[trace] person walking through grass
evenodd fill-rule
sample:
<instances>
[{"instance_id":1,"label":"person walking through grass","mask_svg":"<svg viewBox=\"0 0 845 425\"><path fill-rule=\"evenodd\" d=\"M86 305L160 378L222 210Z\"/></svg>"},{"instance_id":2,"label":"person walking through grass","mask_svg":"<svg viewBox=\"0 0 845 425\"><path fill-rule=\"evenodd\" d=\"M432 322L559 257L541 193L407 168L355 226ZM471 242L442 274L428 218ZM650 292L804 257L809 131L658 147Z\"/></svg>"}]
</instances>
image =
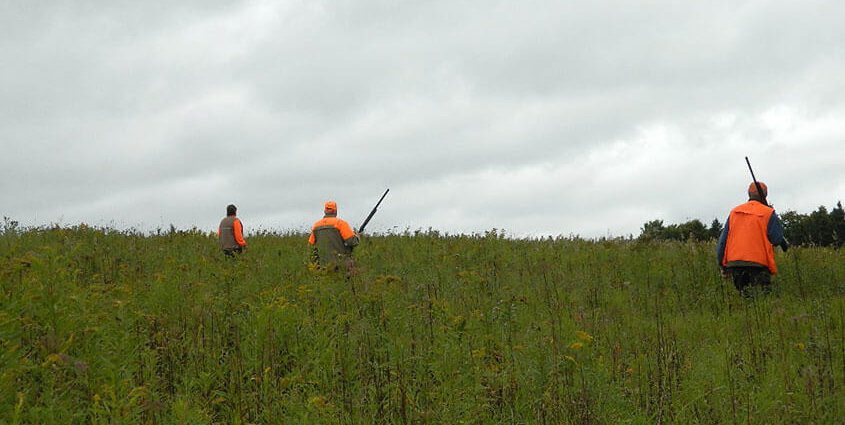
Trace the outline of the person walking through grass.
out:
<instances>
[{"instance_id":1,"label":"person walking through grass","mask_svg":"<svg viewBox=\"0 0 845 425\"><path fill-rule=\"evenodd\" d=\"M236 253L240 254L247 245L243 235L243 224L236 215L237 209L235 205L231 204L227 206L227 216L221 220L218 229L218 236L220 247L225 255L233 258Z\"/></svg>"},{"instance_id":2,"label":"person walking through grass","mask_svg":"<svg viewBox=\"0 0 845 425\"><path fill-rule=\"evenodd\" d=\"M337 217L338 209L336 202L327 200L324 205L324 217L313 224L308 242L312 250L312 261L322 267L332 270L338 270L342 265L346 267L348 273L354 266L352 255L353 248L359 244L359 236L347 222Z\"/></svg>"},{"instance_id":3,"label":"person walking through grass","mask_svg":"<svg viewBox=\"0 0 845 425\"><path fill-rule=\"evenodd\" d=\"M774 255L774 245L780 245L786 249L783 226L774 209L766 204L767 187L763 182L751 183L748 189L748 201L734 208L730 213L719 239L716 251L718 261L724 277L731 276L737 290L744 296L749 296L751 288L758 287L768 293L771 287L771 277L778 273ZM758 193L758 184L762 193Z\"/></svg>"}]
</instances>

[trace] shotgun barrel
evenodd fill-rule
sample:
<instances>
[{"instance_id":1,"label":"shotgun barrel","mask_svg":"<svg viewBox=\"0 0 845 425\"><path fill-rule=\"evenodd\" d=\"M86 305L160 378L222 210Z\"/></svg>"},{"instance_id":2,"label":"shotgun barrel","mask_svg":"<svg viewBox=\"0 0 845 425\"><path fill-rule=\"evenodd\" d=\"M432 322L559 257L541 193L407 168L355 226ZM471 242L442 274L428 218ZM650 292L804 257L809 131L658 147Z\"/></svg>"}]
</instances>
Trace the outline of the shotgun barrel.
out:
<instances>
[{"instance_id":1,"label":"shotgun barrel","mask_svg":"<svg viewBox=\"0 0 845 425\"><path fill-rule=\"evenodd\" d=\"M764 193L760 184L757 180L751 166L749 158L746 155L745 160L752 177L753 182L756 188L761 201L764 205L769 206L767 202L767 193ZM781 244L779 245L784 252L788 251L789 243L784 234Z\"/></svg>"},{"instance_id":2,"label":"shotgun barrel","mask_svg":"<svg viewBox=\"0 0 845 425\"><path fill-rule=\"evenodd\" d=\"M386 196L390 189L388 188L383 194L377 203L366 218L359 228L358 231L359 234L363 233L367 225L375 214L378 208Z\"/></svg>"}]
</instances>

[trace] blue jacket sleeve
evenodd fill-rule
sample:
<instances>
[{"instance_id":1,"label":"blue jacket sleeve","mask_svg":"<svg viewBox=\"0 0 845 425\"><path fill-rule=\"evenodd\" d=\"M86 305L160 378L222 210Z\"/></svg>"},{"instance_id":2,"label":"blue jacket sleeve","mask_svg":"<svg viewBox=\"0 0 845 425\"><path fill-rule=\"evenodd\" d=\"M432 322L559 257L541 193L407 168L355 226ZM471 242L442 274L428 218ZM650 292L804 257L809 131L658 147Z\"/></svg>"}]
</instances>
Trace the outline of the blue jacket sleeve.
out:
<instances>
[{"instance_id":1,"label":"blue jacket sleeve","mask_svg":"<svg viewBox=\"0 0 845 425\"><path fill-rule=\"evenodd\" d=\"M779 245L783 243L784 237L784 231L783 226L776 212L773 212L770 218L767 228L767 234L769 241L772 245Z\"/></svg>"},{"instance_id":2,"label":"blue jacket sleeve","mask_svg":"<svg viewBox=\"0 0 845 425\"><path fill-rule=\"evenodd\" d=\"M724 267L722 263L725 254L726 244L727 239L729 230L729 217L725 222L724 227L720 235L716 250L717 262L720 268Z\"/></svg>"}]
</instances>

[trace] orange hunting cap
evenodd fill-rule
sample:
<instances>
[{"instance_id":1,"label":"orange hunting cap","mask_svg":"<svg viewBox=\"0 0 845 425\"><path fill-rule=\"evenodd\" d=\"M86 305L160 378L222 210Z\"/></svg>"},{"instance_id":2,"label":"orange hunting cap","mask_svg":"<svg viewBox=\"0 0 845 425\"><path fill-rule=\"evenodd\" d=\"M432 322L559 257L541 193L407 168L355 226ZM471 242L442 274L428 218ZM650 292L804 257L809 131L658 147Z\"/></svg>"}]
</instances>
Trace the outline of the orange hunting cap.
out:
<instances>
[{"instance_id":1,"label":"orange hunting cap","mask_svg":"<svg viewBox=\"0 0 845 425\"><path fill-rule=\"evenodd\" d=\"M335 201L326 201L324 205L324 212L328 214L329 213L337 213L337 205Z\"/></svg>"},{"instance_id":2,"label":"orange hunting cap","mask_svg":"<svg viewBox=\"0 0 845 425\"><path fill-rule=\"evenodd\" d=\"M756 184L753 182L749 185L748 192L749 197L759 196ZM762 190L763 192L762 197L766 198L768 191L768 189L766 184L762 182L757 182Z\"/></svg>"}]
</instances>

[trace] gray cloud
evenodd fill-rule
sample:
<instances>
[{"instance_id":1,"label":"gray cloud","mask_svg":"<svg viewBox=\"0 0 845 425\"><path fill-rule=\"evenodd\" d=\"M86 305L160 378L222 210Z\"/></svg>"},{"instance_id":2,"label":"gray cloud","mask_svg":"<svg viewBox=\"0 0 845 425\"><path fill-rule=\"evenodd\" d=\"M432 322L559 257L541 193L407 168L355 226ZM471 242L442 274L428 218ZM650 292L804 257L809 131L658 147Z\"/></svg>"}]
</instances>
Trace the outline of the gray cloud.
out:
<instances>
[{"instance_id":1,"label":"gray cloud","mask_svg":"<svg viewBox=\"0 0 845 425\"><path fill-rule=\"evenodd\" d=\"M804 211L842 198L845 106L843 5L827 2L708 2L695 5L672 2L452 2L342 1L288 2L89 2L11 3L0 6L2 60L0 94L0 169L0 212L30 224L90 222L150 228L171 223L212 229L228 202L237 202L248 226L305 229L327 198L336 198L352 222L363 216L385 186L393 190L372 229L431 227L466 232L502 227L518 235L577 234L588 236L636 233L644 220L722 219L748 183L741 157L749 154L772 189L777 207Z\"/></svg>"}]
</instances>

